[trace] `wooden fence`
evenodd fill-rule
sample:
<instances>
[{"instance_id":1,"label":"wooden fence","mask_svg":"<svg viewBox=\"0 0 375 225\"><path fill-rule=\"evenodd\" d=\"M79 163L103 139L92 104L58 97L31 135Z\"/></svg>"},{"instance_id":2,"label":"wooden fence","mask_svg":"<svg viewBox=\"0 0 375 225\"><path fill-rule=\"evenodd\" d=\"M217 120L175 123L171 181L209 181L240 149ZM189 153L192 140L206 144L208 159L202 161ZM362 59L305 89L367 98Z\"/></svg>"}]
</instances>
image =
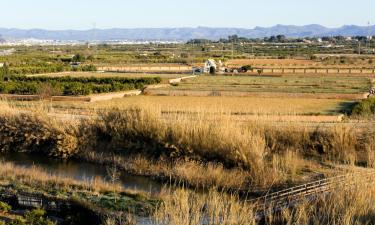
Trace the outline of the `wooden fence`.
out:
<instances>
[{"instance_id":1,"label":"wooden fence","mask_svg":"<svg viewBox=\"0 0 375 225\"><path fill-rule=\"evenodd\" d=\"M12 201L19 205L20 206L26 208L40 208L49 211L54 211L59 212L69 207L70 203L67 201L50 198L41 195L23 192L16 193L12 193L7 191L3 191L0 195L0 199L3 200L8 201Z\"/></svg>"},{"instance_id":2,"label":"wooden fence","mask_svg":"<svg viewBox=\"0 0 375 225\"><path fill-rule=\"evenodd\" d=\"M193 67L189 66L118 66L116 67L98 67L98 70L102 71L119 72L191 72Z\"/></svg>"},{"instance_id":3,"label":"wooden fence","mask_svg":"<svg viewBox=\"0 0 375 225\"><path fill-rule=\"evenodd\" d=\"M336 177L323 179L305 184L286 189L279 191L267 194L261 197L248 201L255 205L258 212L257 215L258 218L262 218L271 213L275 213L287 208L293 207L297 205L302 201L311 200L318 198L321 194L328 194L333 192L339 188L349 188L353 187L356 183L361 182L368 183L370 184L375 182L375 172L369 172L367 173L355 173Z\"/></svg>"},{"instance_id":4,"label":"wooden fence","mask_svg":"<svg viewBox=\"0 0 375 225\"><path fill-rule=\"evenodd\" d=\"M257 74L259 69L263 74L350 74L375 75L375 68L373 69L368 69L348 68L255 68L251 73Z\"/></svg>"}]
</instances>

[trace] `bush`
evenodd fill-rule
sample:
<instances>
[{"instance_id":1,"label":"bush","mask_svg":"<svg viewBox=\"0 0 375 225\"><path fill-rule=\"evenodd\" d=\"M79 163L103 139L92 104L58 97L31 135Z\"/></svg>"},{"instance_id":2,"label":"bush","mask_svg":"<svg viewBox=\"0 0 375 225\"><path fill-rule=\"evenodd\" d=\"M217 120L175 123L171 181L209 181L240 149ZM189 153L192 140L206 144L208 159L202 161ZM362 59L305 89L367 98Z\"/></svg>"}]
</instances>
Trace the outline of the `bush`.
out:
<instances>
[{"instance_id":1,"label":"bush","mask_svg":"<svg viewBox=\"0 0 375 225\"><path fill-rule=\"evenodd\" d=\"M250 71L254 70L253 69L251 65L244 65L246 66L242 66L241 69L241 70L245 72Z\"/></svg>"},{"instance_id":2,"label":"bush","mask_svg":"<svg viewBox=\"0 0 375 225\"><path fill-rule=\"evenodd\" d=\"M352 115L357 116L370 116L375 115L375 98L369 98L367 99L366 99L361 102L357 103L354 107L352 111Z\"/></svg>"},{"instance_id":3,"label":"bush","mask_svg":"<svg viewBox=\"0 0 375 225\"><path fill-rule=\"evenodd\" d=\"M88 95L94 93L105 93L137 89L141 89L146 85L153 84L162 82L160 78L97 78L93 77L89 78L85 77L37 77L13 76L8 78L6 82L0 82L0 93L17 94L24 94L50 96L61 95L61 94L74 96L83 95Z\"/></svg>"},{"instance_id":4,"label":"bush","mask_svg":"<svg viewBox=\"0 0 375 225\"><path fill-rule=\"evenodd\" d=\"M0 212L4 212L5 213L11 210L11 206L6 203L0 201Z\"/></svg>"},{"instance_id":5,"label":"bush","mask_svg":"<svg viewBox=\"0 0 375 225\"><path fill-rule=\"evenodd\" d=\"M28 224L37 225L54 225L55 223L45 218L45 216L46 212L44 210L40 209L36 209L31 211L26 212L25 217L26 221Z\"/></svg>"},{"instance_id":6,"label":"bush","mask_svg":"<svg viewBox=\"0 0 375 225\"><path fill-rule=\"evenodd\" d=\"M92 65L85 65L81 67L81 70L84 71L97 71L97 70L96 66Z\"/></svg>"},{"instance_id":7,"label":"bush","mask_svg":"<svg viewBox=\"0 0 375 225\"><path fill-rule=\"evenodd\" d=\"M10 222L10 225L26 225L26 222L24 218L20 217L16 217L13 221Z\"/></svg>"},{"instance_id":8,"label":"bush","mask_svg":"<svg viewBox=\"0 0 375 225\"><path fill-rule=\"evenodd\" d=\"M78 140L71 126L64 128L62 124L57 124L50 121L43 116L24 114L19 114L16 116L10 116L6 114L0 114L0 140L2 140L0 144L0 152L9 152L11 151L20 152L39 153L51 156L63 158L67 158L76 153L78 146Z\"/></svg>"}]
</instances>

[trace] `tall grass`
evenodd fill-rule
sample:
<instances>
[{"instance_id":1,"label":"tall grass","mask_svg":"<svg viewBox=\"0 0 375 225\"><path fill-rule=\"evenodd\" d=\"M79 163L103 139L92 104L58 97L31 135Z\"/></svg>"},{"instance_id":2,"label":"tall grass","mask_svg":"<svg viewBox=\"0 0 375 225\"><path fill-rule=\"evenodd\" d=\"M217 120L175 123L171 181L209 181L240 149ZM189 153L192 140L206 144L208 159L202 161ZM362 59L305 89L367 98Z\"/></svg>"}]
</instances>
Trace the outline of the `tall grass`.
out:
<instances>
[{"instance_id":1,"label":"tall grass","mask_svg":"<svg viewBox=\"0 0 375 225\"><path fill-rule=\"evenodd\" d=\"M356 130L350 127L340 125L326 128L309 129L297 126L277 127L258 122L245 124L233 121L224 114L213 115L204 113L195 115L193 120L190 114L178 114L172 119L165 120L159 116L160 111L150 108L131 108L124 110L115 109L103 111L96 116L79 121L71 119L61 121L48 117L43 112L31 113L20 112L16 109L10 109L8 113L0 113L0 136L3 140L0 144L2 151L27 151L47 153L51 156L64 157L85 157L97 162L110 163L117 163L123 168L142 174L139 169L143 167L153 176L157 173L164 177L172 177L197 184L224 186L226 182L237 188L248 185L265 187L277 183L281 183L288 179L294 180L298 173L310 164L322 160L346 164L365 163L370 165L373 153L373 146L370 134L358 134ZM143 164L136 164L124 159L129 158L133 159L138 157L143 159ZM239 182L228 182L231 175L242 176ZM107 157L113 154L120 159L116 160L100 158L100 153ZM225 174L224 179L219 178L220 173ZM126 164L134 167L123 166ZM210 171L205 175L204 171Z\"/></svg>"},{"instance_id":2,"label":"tall grass","mask_svg":"<svg viewBox=\"0 0 375 225\"><path fill-rule=\"evenodd\" d=\"M342 225L365 224L372 224L375 219L375 207L372 203L375 199L375 193L372 187L373 183L365 183L360 178L356 181L352 181L351 186L339 185L334 187L334 191L329 194L316 195L315 198L309 201L303 199L296 205L288 209L285 209L277 213L272 213L272 207L263 211L258 211L256 206L242 201L236 197L214 191L211 191L207 194L203 195L184 190L180 190L167 194L164 198L164 203L159 207L154 216L154 222L151 224L160 225L185 224L193 225L210 224L208 225L221 224L225 225L240 224L265 224L338 224ZM262 219L260 212L266 212L266 217Z\"/></svg>"}]
</instances>

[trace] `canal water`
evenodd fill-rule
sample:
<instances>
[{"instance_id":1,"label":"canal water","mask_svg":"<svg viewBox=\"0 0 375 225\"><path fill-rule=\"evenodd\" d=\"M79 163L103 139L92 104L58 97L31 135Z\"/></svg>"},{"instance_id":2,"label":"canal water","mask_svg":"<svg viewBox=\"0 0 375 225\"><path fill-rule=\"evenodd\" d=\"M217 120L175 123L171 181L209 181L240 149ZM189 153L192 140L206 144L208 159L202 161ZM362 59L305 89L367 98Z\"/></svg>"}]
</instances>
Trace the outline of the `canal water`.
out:
<instances>
[{"instance_id":1,"label":"canal water","mask_svg":"<svg viewBox=\"0 0 375 225\"><path fill-rule=\"evenodd\" d=\"M22 153L9 153L7 154L0 154L0 160L6 162L10 162L18 166L29 168L33 166L40 168L50 174L57 175L70 178L81 181L87 181L91 180L95 178L100 178L108 181L107 167L95 164L83 162L76 160L60 160L46 157L39 155L30 154ZM118 182L125 188L134 190L143 191L154 194L159 193L164 185L145 177L129 175L130 174L122 174Z\"/></svg>"}]
</instances>

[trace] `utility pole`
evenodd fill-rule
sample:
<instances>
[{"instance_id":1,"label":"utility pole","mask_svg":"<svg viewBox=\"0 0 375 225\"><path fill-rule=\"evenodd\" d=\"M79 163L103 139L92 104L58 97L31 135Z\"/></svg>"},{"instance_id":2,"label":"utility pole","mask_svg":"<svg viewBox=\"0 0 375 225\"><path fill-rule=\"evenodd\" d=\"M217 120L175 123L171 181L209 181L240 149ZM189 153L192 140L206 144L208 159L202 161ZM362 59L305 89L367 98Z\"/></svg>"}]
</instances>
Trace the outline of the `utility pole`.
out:
<instances>
[{"instance_id":1,"label":"utility pole","mask_svg":"<svg viewBox=\"0 0 375 225\"><path fill-rule=\"evenodd\" d=\"M232 61L234 58L234 40L232 40Z\"/></svg>"},{"instance_id":2,"label":"utility pole","mask_svg":"<svg viewBox=\"0 0 375 225\"><path fill-rule=\"evenodd\" d=\"M94 42L96 38L96 22L94 22L93 25L93 38L92 39L94 51L94 55L96 55L96 47Z\"/></svg>"},{"instance_id":3,"label":"utility pole","mask_svg":"<svg viewBox=\"0 0 375 225\"><path fill-rule=\"evenodd\" d=\"M368 52L370 50L371 40L370 34L371 36L370 31L370 20L367 25L368 25L367 31L368 29L366 41L367 41L367 46Z\"/></svg>"}]
</instances>

